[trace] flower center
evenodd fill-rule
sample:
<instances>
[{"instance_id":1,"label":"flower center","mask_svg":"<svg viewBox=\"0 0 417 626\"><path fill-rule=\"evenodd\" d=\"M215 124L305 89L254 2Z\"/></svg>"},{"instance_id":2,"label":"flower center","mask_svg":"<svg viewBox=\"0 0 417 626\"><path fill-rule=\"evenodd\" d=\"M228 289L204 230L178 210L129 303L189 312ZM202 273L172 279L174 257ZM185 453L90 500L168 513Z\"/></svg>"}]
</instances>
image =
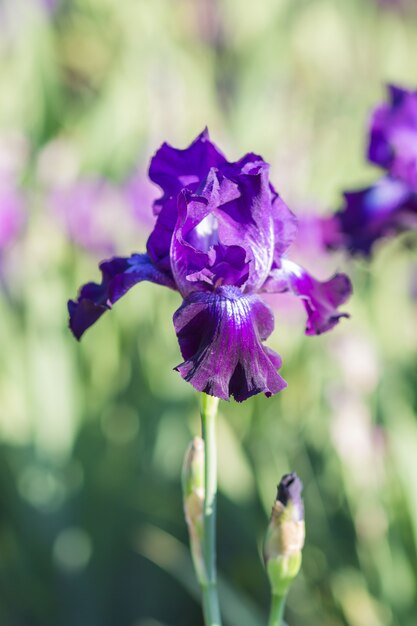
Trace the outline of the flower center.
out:
<instances>
[{"instance_id":1,"label":"flower center","mask_svg":"<svg viewBox=\"0 0 417 626\"><path fill-rule=\"evenodd\" d=\"M202 219L202 221L198 223L196 227L191 230L187 237L188 242L199 251L206 252L213 246L219 243L218 226L218 221L216 217L212 212Z\"/></svg>"}]
</instances>

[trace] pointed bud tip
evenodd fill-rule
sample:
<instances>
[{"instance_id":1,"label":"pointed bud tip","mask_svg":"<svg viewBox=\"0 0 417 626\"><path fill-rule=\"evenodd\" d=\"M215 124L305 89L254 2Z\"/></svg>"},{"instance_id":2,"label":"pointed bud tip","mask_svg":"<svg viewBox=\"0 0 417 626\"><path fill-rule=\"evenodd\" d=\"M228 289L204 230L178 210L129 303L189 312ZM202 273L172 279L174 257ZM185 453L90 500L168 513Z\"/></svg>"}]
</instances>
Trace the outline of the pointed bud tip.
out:
<instances>
[{"instance_id":1,"label":"pointed bud tip","mask_svg":"<svg viewBox=\"0 0 417 626\"><path fill-rule=\"evenodd\" d=\"M304 520L304 510L303 501L301 495L303 488L302 482L295 472L293 472L283 476L277 488L277 492L276 501L281 503L285 508L291 502L293 506L298 520Z\"/></svg>"}]
</instances>

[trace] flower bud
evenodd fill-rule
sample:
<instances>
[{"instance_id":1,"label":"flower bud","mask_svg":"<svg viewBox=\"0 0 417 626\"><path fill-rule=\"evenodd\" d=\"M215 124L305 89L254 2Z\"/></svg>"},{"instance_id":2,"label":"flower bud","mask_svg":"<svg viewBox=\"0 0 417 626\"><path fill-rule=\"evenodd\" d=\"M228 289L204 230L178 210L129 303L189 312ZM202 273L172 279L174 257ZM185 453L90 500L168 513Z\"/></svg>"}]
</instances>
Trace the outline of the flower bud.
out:
<instances>
[{"instance_id":1,"label":"flower bud","mask_svg":"<svg viewBox=\"0 0 417 626\"><path fill-rule=\"evenodd\" d=\"M188 526L192 556L195 568L200 584L203 584L206 580L206 575L203 555L204 511L204 501L205 497L204 480L204 441L199 437L195 437L189 445L186 452L183 465L182 476L183 501L185 518Z\"/></svg>"},{"instance_id":2,"label":"flower bud","mask_svg":"<svg viewBox=\"0 0 417 626\"><path fill-rule=\"evenodd\" d=\"M284 596L289 586L299 571L302 558L301 552L304 544L305 533L303 501L301 497L302 483L295 473L284 475L278 487L276 500L273 506L270 522L267 531L264 547L264 557L265 565L271 585L272 595Z\"/></svg>"}]
</instances>

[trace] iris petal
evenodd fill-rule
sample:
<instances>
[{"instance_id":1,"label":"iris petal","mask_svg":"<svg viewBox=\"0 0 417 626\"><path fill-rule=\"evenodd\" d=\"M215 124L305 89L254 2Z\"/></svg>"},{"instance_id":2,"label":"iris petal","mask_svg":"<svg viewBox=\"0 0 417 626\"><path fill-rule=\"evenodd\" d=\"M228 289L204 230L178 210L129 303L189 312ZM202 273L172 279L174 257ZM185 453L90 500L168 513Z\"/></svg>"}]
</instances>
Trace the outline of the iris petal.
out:
<instances>
[{"instance_id":1,"label":"iris petal","mask_svg":"<svg viewBox=\"0 0 417 626\"><path fill-rule=\"evenodd\" d=\"M174 324L182 354L185 361L176 368L184 379L189 382L198 390L227 400L231 395L238 401L242 401L258 393L264 393L267 397L278 392L287 385L277 371L281 364L280 356L261 344L272 332L274 325L273 315L267 306L255 295L244 295L239 288L232 286L223 286L212 292L192 292L186 299L174 315Z\"/></svg>"},{"instance_id":2,"label":"iris petal","mask_svg":"<svg viewBox=\"0 0 417 626\"><path fill-rule=\"evenodd\" d=\"M129 258L116 257L99 265L102 275L102 282L99 284L91 282L83 286L80 290L77 300L69 300L68 307L70 318L69 325L71 330L76 338L80 339L84 332L101 317L101 315L111 308L113 304L126 294L129 289L139 282L146 280L175 289L175 284L170 276L156 269L146 254L134 254Z\"/></svg>"},{"instance_id":3,"label":"iris petal","mask_svg":"<svg viewBox=\"0 0 417 626\"><path fill-rule=\"evenodd\" d=\"M396 86L388 86L389 102L376 107L372 115L370 129L370 137L368 149L368 157L370 161L387 170L389 174L401 180L417 191L417 92L409 91Z\"/></svg>"},{"instance_id":4,"label":"iris petal","mask_svg":"<svg viewBox=\"0 0 417 626\"><path fill-rule=\"evenodd\" d=\"M244 251L245 263L250 265L246 268L239 268L237 280L234 284L239 286L243 284L242 277L245 273L245 292L255 292L264 282L272 266L274 256L275 238L275 229L272 205L272 194L268 179L269 166L262 161L244 162L243 168L240 162L227 164L222 172L212 167L199 194L185 191L179 194L178 203L178 218L171 244L171 264L174 276L181 292L185 296L199 286L190 283L190 276L194 282L201 271L207 273L208 267L213 272L210 256L210 247L217 244L223 247L223 274L229 278L235 275L235 267L224 273L225 251L229 248L240 248ZM284 213L277 207L276 216L280 223L280 234L284 233ZM282 236L282 246L289 242ZM284 204L276 199L280 206Z\"/></svg>"},{"instance_id":5,"label":"iris petal","mask_svg":"<svg viewBox=\"0 0 417 626\"><path fill-rule=\"evenodd\" d=\"M166 143L162 144L151 160L149 171L149 176L152 181L161 187L164 195L154 203L155 212L158 213L166 200L175 196L184 188L188 188L206 177L211 167L220 167L227 162L224 156L210 140L207 127L186 149L177 149Z\"/></svg>"},{"instance_id":6,"label":"iris petal","mask_svg":"<svg viewBox=\"0 0 417 626\"><path fill-rule=\"evenodd\" d=\"M177 196L184 189L195 191L202 180L204 181L211 167L220 167L227 162L224 156L210 140L208 130L206 129L185 149L176 149L165 142L152 158L149 170L149 178L162 188L163 196L153 203L154 213L158 216L155 227L148 240L147 251L151 259L161 270L166 271L170 268L170 245L177 218Z\"/></svg>"},{"instance_id":7,"label":"iris petal","mask_svg":"<svg viewBox=\"0 0 417 626\"><path fill-rule=\"evenodd\" d=\"M345 204L344 208L326 221L324 227L324 233L325 243L329 249L345 248L354 254L359 253L368 257L375 242L384 237L396 234L404 230L417 227L417 194L412 192L406 184L396 179L388 177L381 179L371 186L351 192L345 192Z\"/></svg>"},{"instance_id":8,"label":"iris petal","mask_svg":"<svg viewBox=\"0 0 417 626\"><path fill-rule=\"evenodd\" d=\"M337 324L340 318L350 316L346 313L338 311L338 307L347 301L352 292L351 282L345 274L336 274L328 280L323 282L314 278L294 262L284 259L280 270L273 270L263 289L268 292L291 292L302 299L308 317L305 331L307 335L318 335L331 329Z\"/></svg>"}]
</instances>

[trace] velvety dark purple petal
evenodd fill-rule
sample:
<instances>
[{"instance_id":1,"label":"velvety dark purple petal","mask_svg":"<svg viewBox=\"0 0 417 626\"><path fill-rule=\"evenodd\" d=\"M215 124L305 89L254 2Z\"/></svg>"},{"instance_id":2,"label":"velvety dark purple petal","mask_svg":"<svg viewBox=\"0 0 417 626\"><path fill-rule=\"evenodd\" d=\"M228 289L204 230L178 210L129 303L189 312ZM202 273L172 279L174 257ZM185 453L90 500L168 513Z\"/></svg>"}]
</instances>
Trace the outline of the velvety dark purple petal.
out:
<instances>
[{"instance_id":1,"label":"velvety dark purple petal","mask_svg":"<svg viewBox=\"0 0 417 626\"><path fill-rule=\"evenodd\" d=\"M175 289L175 285L170 276L156 269L146 254L134 254L128 258L116 257L99 265L102 275L102 280L100 284L89 282L80 289L77 300L70 300L68 304L70 319L69 326L75 337L79 340L84 332L102 316L116 302L132 287L139 282L146 280Z\"/></svg>"},{"instance_id":2,"label":"velvety dark purple petal","mask_svg":"<svg viewBox=\"0 0 417 626\"><path fill-rule=\"evenodd\" d=\"M325 243L331 249L344 248L353 254L358 253L368 256L375 242L382 238L390 236L411 228L417 228L417 194L411 191L408 185L398 180L387 177L380 180L372 186L344 194L345 202L343 209L327 220L324 231Z\"/></svg>"},{"instance_id":3,"label":"velvety dark purple petal","mask_svg":"<svg viewBox=\"0 0 417 626\"><path fill-rule=\"evenodd\" d=\"M368 149L368 157L370 161L386 169L391 176L398 178L409 185L417 192L417 92L409 91L396 86L389 86L389 102L378 106L372 114L370 129L370 139Z\"/></svg>"},{"instance_id":4,"label":"velvety dark purple petal","mask_svg":"<svg viewBox=\"0 0 417 626\"><path fill-rule=\"evenodd\" d=\"M182 354L185 361L176 368L184 379L189 382L198 390L223 399L229 399L232 395L239 402L259 393L264 393L267 397L278 392L287 385L277 371L281 364L280 356L265 347L261 344L272 332L274 324L273 315L267 306L255 295L244 295L239 288L232 286L223 286L212 292L194 291L184 301L182 305L174 315L174 324Z\"/></svg>"},{"instance_id":5,"label":"velvety dark purple petal","mask_svg":"<svg viewBox=\"0 0 417 626\"><path fill-rule=\"evenodd\" d=\"M205 179L211 167L220 167L227 162L224 156L210 140L207 128L185 149L177 149L165 142L150 161L149 176L152 181L161 187L165 195L154 203L157 214L166 199L174 197L183 189L194 185Z\"/></svg>"},{"instance_id":6,"label":"velvety dark purple petal","mask_svg":"<svg viewBox=\"0 0 417 626\"><path fill-rule=\"evenodd\" d=\"M239 245L245 249L250 266L249 278L244 289L249 292L256 291L261 287L269 272L273 262L275 241L274 234L274 222L272 212L272 199L268 176L269 172L269 165L262 161L246 163L239 173L236 173L233 180L238 184L239 196L220 206L216 213L219 224L219 241L225 245Z\"/></svg>"},{"instance_id":7,"label":"velvety dark purple petal","mask_svg":"<svg viewBox=\"0 0 417 626\"><path fill-rule=\"evenodd\" d=\"M177 198L167 200L157 217L156 223L153 230L148 239L146 247L149 256L154 264L163 272L171 272L170 247L174 229L177 221L178 212L177 211Z\"/></svg>"},{"instance_id":8,"label":"velvety dark purple petal","mask_svg":"<svg viewBox=\"0 0 417 626\"><path fill-rule=\"evenodd\" d=\"M314 278L294 262L284 259L280 270L272 270L270 277L263 287L265 291L278 293L289 291L301 298L307 313L307 323L305 331L307 335L317 335L327 331L334 327L342 317L349 317L348 313L338 312L338 307L346 302L352 292L351 282L345 274L335 274L330 280L322 282Z\"/></svg>"},{"instance_id":9,"label":"velvety dark purple petal","mask_svg":"<svg viewBox=\"0 0 417 626\"><path fill-rule=\"evenodd\" d=\"M247 258L251 264L249 278L245 288L247 292L259 290L267 277L271 267L279 267L282 256L294 240L297 232L297 219L276 191L269 181L269 165L263 161L262 157L254 154L247 154L237 163L229 163L222 171L238 185L239 195L228 203L222 206L219 221L219 235L222 242L227 243L235 243L245 248L247 252Z\"/></svg>"},{"instance_id":10,"label":"velvety dark purple petal","mask_svg":"<svg viewBox=\"0 0 417 626\"><path fill-rule=\"evenodd\" d=\"M150 161L149 176L152 181L161 187L163 191L162 197L156 200L153 205L155 213L158 217L155 227L148 240L147 251L154 264L164 271L168 271L170 264L170 245L172 236L177 219L177 199L180 192L185 189L195 191L205 180L212 167L220 167L227 162L224 156L210 140L208 130L206 129L185 149L176 149L165 142Z\"/></svg>"}]
</instances>

